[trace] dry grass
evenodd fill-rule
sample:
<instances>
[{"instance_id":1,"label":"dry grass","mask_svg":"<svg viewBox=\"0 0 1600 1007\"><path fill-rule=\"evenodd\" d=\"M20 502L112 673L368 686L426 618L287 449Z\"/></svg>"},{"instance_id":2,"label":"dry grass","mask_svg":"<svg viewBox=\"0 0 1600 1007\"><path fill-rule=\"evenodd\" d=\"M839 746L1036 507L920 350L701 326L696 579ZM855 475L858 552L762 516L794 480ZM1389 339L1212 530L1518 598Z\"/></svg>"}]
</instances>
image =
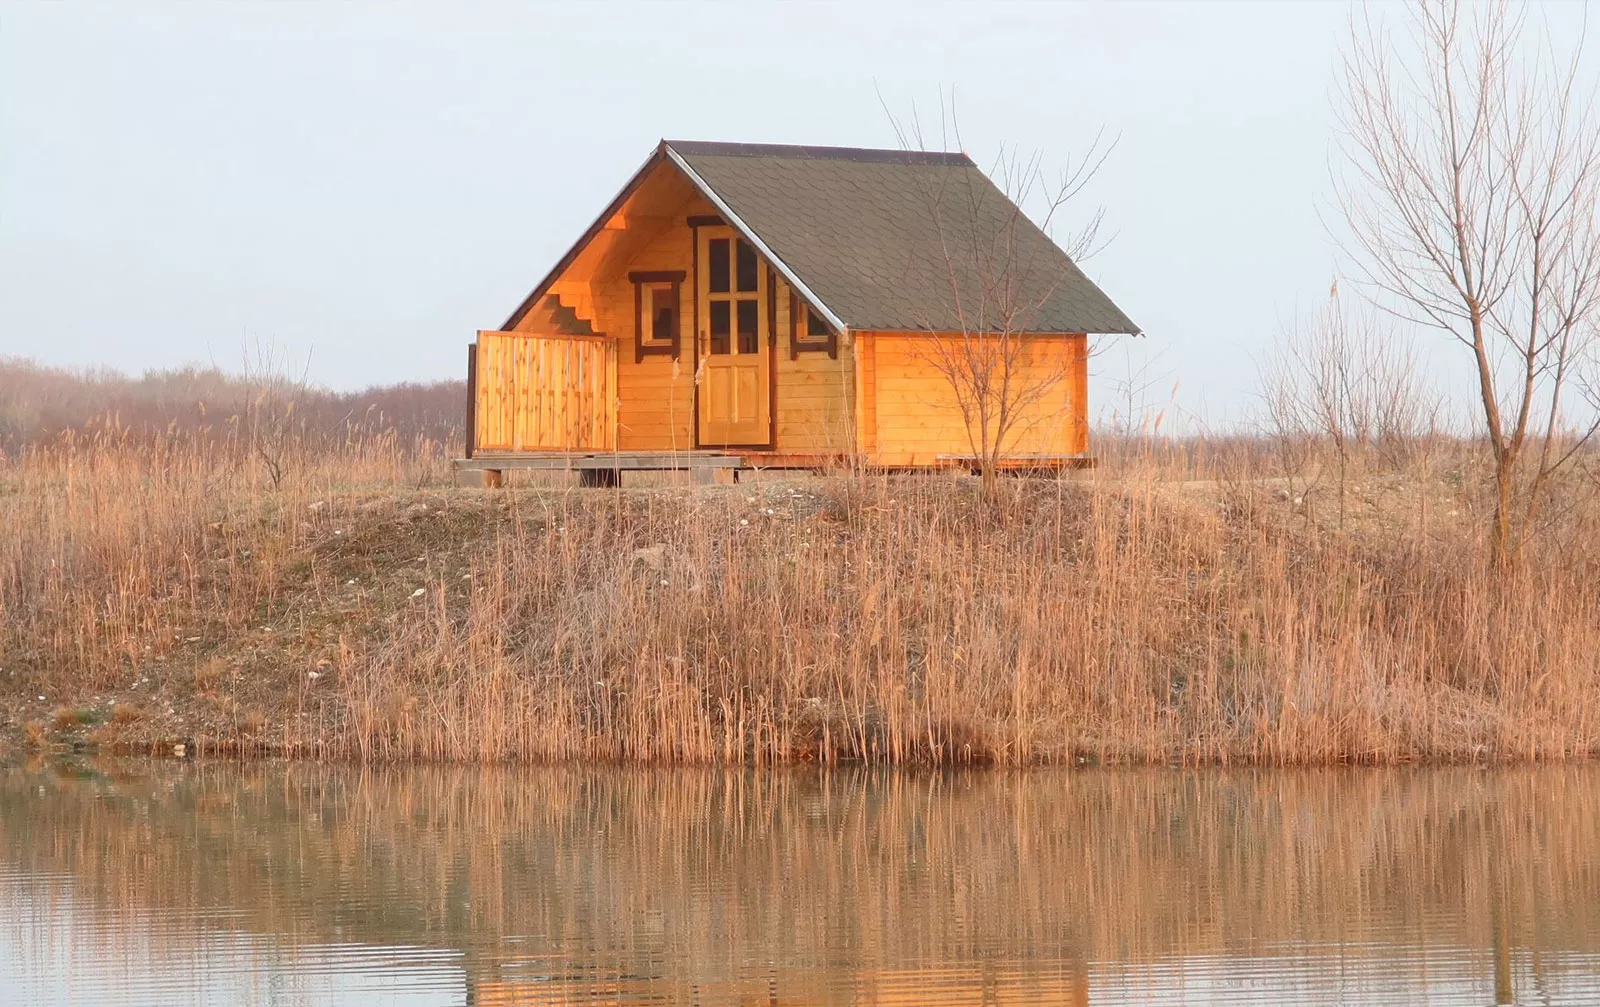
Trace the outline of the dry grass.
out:
<instances>
[{"instance_id":1,"label":"dry grass","mask_svg":"<svg viewBox=\"0 0 1600 1007\"><path fill-rule=\"evenodd\" d=\"M1571 507L1525 566L1508 574L1481 560L1479 475L1459 458L1434 458L1423 471L1371 472L1352 480L1344 530L1325 522L1313 488L1265 479L1267 452L1234 442L1217 451L1124 449L1115 468L1083 481L1009 481L1000 501L982 501L971 479L837 476L699 491L444 490L446 449L378 437L308 459L274 489L254 466L203 438L66 440L27 451L0 474L0 521L18 532L0 539L0 679L11 739L58 707L99 711L97 739L130 746L187 739L198 746L387 759L759 762L862 759L889 763L1131 761L1298 763L1589 756L1600 744L1600 621L1593 507ZM106 714L109 702L137 704L145 715L127 722Z\"/></svg>"}]
</instances>

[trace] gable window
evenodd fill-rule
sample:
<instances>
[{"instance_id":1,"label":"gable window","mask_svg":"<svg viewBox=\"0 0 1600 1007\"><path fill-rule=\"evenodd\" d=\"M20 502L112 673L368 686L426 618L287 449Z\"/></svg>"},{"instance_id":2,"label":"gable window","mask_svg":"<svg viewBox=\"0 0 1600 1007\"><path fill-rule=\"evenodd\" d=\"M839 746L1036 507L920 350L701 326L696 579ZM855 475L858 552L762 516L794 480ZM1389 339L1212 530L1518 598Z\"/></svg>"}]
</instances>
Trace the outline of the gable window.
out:
<instances>
[{"instance_id":1,"label":"gable window","mask_svg":"<svg viewBox=\"0 0 1600 1007\"><path fill-rule=\"evenodd\" d=\"M630 272L629 277L635 287L636 316L635 323L635 360L640 363L646 355L667 355L675 358L679 357L681 304L680 289L685 273L681 271L659 271L655 272Z\"/></svg>"},{"instance_id":2,"label":"gable window","mask_svg":"<svg viewBox=\"0 0 1600 1007\"><path fill-rule=\"evenodd\" d=\"M837 334L821 315L797 294L791 294L790 315L792 326L790 342L790 356L792 360L802 352L827 352L831 358L837 358Z\"/></svg>"}]
</instances>

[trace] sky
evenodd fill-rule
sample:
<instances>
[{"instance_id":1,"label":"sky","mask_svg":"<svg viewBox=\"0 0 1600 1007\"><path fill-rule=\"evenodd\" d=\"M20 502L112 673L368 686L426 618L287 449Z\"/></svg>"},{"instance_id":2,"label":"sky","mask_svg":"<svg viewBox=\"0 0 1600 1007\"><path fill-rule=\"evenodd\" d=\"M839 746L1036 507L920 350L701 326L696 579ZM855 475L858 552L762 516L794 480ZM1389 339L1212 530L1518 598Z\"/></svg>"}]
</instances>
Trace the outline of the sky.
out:
<instances>
[{"instance_id":1,"label":"sky","mask_svg":"<svg viewBox=\"0 0 1600 1007\"><path fill-rule=\"evenodd\" d=\"M460 377L476 329L497 328L663 138L897 147L891 116L938 122L941 102L955 109L965 150L986 167L1003 148L1038 155L1051 174L1103 134L1117 145L1067 223L1103 206L1109 245L1082 266L1146 333L1112 342L1096 357L1090 389L1097 415L1133 399L1195 425L1227 426L1256 407L1259 363L1283 330L1321 305L1341 263L1330 226L1335 61L1351 8L1342 3L823 4L241 3L0 3L0 354L74 367L104 365L131 372L197 363L239 368L249 347L267 346L301 363L313 381L339 389Z\"/></svg>"}]
</instances>

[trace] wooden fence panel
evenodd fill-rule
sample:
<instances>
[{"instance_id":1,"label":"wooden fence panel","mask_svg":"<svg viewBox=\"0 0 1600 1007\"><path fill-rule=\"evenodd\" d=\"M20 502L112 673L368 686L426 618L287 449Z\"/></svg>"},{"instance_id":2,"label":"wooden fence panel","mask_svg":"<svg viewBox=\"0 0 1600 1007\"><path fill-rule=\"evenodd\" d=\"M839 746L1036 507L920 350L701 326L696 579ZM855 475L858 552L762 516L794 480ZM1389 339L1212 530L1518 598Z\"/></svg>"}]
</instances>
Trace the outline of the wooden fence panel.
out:
<instances>
[{"instance_id":1,"label":"wooden fence panel","mask_svg":"<svg viewBox=\"0 0 1600 1007\"><path fill-rule=\"evenodd\" d=\"M603 451L616 449L615 349L606 337L480 331L477 343L477 371L476 450L482 452L563 451Z\"/></svg>"},{"instance_id":2,"label":"wooden fence panel","mask_svg":"<svg viewBox=\"0 0 1600 1007\"><path fill-rule=\"evenodd\" d=\"M479 398L476 413L478 450L514 451L514 425L510 422L515 376L512 372L515 362L515 341L492 333L479 333L477 386Z\"/></svg>"}]
</instances>

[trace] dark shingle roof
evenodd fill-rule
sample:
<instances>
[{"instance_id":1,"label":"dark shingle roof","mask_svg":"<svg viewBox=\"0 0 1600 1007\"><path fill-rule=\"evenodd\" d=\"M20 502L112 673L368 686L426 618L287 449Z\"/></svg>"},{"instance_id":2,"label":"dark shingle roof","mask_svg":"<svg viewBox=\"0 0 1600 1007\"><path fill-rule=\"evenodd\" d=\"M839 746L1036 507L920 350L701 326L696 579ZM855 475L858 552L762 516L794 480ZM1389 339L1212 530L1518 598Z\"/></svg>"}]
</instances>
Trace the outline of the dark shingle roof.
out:
<instances>
[{"instance_id":1,"label":"dark shingle roof","mask_svg":"<svg viewBox=\"0 0 1600 1007\"><path fill-rule=\"evenodd\" d=\"M1009 329L1042 332L1134 333L1138 328L966 155L939 152L668 141L664 142L816 296L840 320L852 329L918 330Z\"/></svg>"}]
</instances>

